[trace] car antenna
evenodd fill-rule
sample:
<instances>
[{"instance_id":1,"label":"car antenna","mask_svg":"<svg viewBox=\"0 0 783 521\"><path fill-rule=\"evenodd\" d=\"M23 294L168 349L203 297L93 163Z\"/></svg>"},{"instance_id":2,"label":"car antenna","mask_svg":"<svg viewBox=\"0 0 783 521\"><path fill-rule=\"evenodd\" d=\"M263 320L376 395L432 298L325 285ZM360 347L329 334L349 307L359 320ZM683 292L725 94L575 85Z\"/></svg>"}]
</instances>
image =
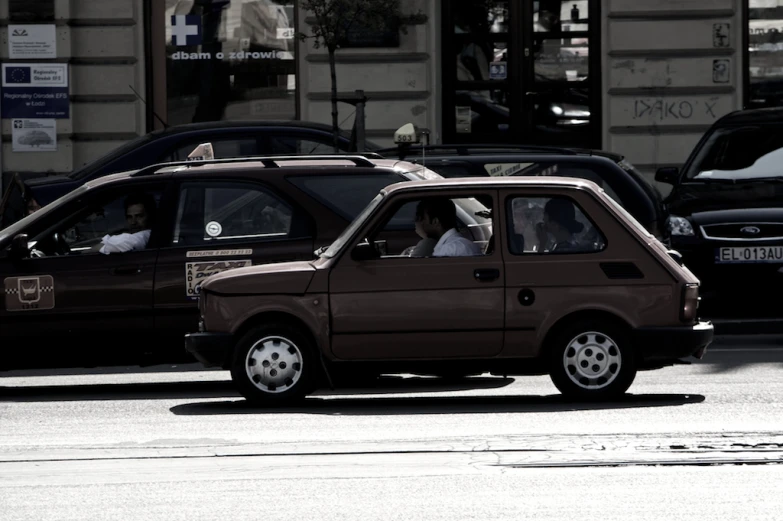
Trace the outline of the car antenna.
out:
<instances>
[{"instance_id":1,"label":"car antenna","mask_svg":"<svg viewBox=\"0 0 783 521\"><path fill-rule=\"evenodd\" d=\"M169 128L169 125L164 121L162 119L155 111L154 109L151 109L152 114L156 117L159 122L165 127L163 128ZM146 107L148 106L146 102L133 87L129 83L129 87L133 92L136 96L144 105Z\"/></svg>"}]
</instances>

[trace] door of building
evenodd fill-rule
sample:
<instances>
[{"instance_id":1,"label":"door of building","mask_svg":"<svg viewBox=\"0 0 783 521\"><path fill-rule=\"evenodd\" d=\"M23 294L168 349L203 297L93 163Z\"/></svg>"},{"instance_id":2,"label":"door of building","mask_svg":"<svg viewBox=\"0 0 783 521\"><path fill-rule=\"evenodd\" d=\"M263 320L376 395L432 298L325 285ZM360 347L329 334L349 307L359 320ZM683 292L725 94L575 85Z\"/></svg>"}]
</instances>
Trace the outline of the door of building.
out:
<instances>
[{"instance_id":1,"label":"door of building","mask_svg":"<svg viewBox=\"0 0 783 521\"><path fill-rule=\"evenodd\" d=\"M599 0L443 0L442 58L443 78L443 143L506 143L590 147L600 147L600 26Z\"/></svg>"}]
</instances>

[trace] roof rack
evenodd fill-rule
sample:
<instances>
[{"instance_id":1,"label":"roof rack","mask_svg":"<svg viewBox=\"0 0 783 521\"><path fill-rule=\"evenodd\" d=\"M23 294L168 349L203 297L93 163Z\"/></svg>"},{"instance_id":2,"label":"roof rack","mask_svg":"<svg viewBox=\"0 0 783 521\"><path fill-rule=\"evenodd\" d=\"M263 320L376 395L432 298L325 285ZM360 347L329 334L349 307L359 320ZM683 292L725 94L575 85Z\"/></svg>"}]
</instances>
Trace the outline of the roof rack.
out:
<instances>
[{"instance_id":1,"label":"roof rack","mask_svg":"<svg viewBox=\"0 0 783 521\"><path fill-rule=\"evenodd\" d=\"M422 150L428 152L443 150L451 150L456 151L457 155L469 156L484 150L490 151L511 150L518 152L530 153L541 152L571 155L578 155L578 153L572 149L561 147L534 145L496 144L457 144L451 145L445 144L443 145L418 145L391 147L381 149L374 151L379 154L388 156L391 153L399 156L400 159L411 156Z\"/></svg>"},{"instance_id":2,"label":"roof rack","mask_svg":"<svg viewBox=\"0 0 783 521\"><path fill-rule=\"evenodd\" d=\"M204 160L178 161L153 164L140 169L129 175L132 177L140 177L153 175L165 168L175 167L179 166L186 167L198 167L206 165L221 164L231 164L255 162L259 162L263 164L265 168L279 168L278 162L293 161L328 160L346 160L354 162L355 166L374 168L376 165L366 157L361 155L350 155L335 154L328 155L268 156L258 156Z\"/></svg>"}]
</instances>

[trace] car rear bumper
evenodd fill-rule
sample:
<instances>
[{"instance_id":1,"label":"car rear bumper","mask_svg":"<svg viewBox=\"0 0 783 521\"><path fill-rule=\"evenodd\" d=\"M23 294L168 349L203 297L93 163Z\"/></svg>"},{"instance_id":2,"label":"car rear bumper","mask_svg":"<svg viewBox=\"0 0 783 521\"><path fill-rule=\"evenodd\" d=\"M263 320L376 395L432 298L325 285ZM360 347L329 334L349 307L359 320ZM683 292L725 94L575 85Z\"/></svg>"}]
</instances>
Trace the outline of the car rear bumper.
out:
<instances>
[{"instance_id":1,"label":"car rear bumper","mask_svg":"<svg viewBox=\"0 0 783 521\"><path fill-rule=\"evenodd\" d=\"M185 348L187 352L191 354L201 363L206 367L223 367L228 358L232 345L232 335L228 333L192 333L185 335Z\"/></svg>"},{"instance_id":2,"label":"car rear bumper","mask_svg":"<svg viewBox=\"0 0 783 521\"><path fill-rule=\"evenodd\" d=\"M639 328L634 331L634 344L637 348L637 352L641 354L645 362L657 362L674 360L691 356L701 359L705 354L708 346L713 341L714 333L714 325L710 322L702 321L693 326L661 327L655 327Z\"/></svg>"}]
</instances>

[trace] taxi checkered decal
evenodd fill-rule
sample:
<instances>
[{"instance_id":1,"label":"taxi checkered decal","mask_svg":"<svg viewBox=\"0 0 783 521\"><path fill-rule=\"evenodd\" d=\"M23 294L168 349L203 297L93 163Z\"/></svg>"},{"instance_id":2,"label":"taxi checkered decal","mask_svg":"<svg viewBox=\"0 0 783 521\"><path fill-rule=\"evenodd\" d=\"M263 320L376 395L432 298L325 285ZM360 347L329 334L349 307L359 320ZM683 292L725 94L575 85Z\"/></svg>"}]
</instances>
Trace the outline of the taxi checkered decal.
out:
<instances>
[{"instance_id":1,"label":"taxi checkered decal","mask_svg":"<svg viewBox=\"0 0 783 521\"><path fill-rule=\"evenodd\" d=\"M43 275L41 276L15 277L9 277L4 279L4 286L5 306L7 311L29 311L51 309L55 307L55 297L53 277L49 275Z\"/></svg>"}]
</instances>

